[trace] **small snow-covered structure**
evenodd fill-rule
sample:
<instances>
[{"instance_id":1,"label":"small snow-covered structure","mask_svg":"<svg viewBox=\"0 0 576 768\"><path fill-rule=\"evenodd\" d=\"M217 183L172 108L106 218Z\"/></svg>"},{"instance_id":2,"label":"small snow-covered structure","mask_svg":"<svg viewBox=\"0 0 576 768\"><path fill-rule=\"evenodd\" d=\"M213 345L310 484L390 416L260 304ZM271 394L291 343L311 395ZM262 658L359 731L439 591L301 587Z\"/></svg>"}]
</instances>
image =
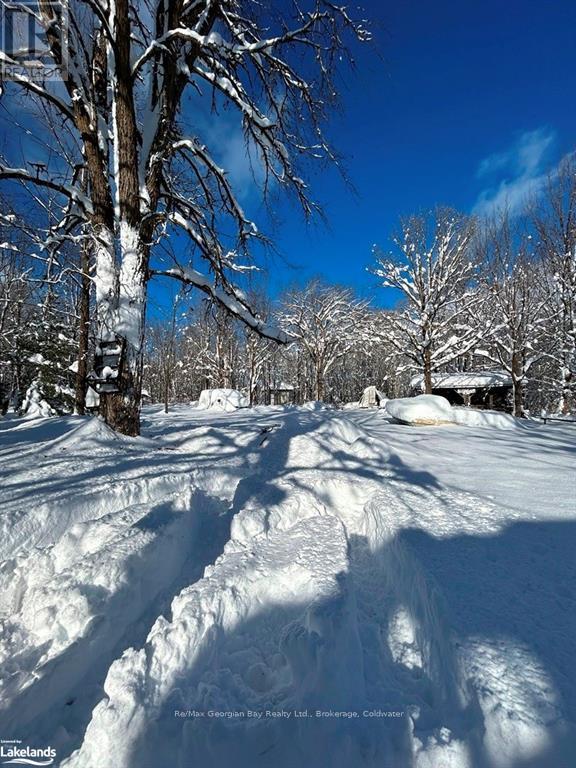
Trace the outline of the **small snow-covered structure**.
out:
<instances>
[{"instance_id":1,"label":"small snow-covered structure","mask_svg":"<svg viewBox=\"0 0 576 768\"><path fill-rule=\"evenodd\" d=\"M507 373L500 371L479 371L475 372L432 373L432 394L444 397L453 405L460 405L506 411L510 409L512 386L512 379ZM412 392L422 392L424 388L424 379L421 374L412 378L410 384Z\"/></svg>"},{"instance_id":2,"label":"small snow-covered structure","mask_svg":"<svg viewBox=\"0 0 576 768\"><path fill-rule=\"evenodd\" d=\"M452 407L446 398L434 395L421 395L413 397L393 399L386 402L386 412L400 423L411 425L430 425L453 424L455 420Z\"/></svg>"},{"instance_id":3,"label":"small snow-covered structure","mask_svg":"<svg viewBox=\"0 0 576 768\"><path fill-rule=\"evenodd\" d=\"M279 383L270 387L269 392L269 399L270 405L281 405L294 404L295 400L296 390L294 386L284 382Z\"/></svg>"},{"instance_id":4,"label":"small snow-covered structure","mask_svg":"<svg viewBox=\"0 0 576 768\"><path fill-rule=\"evenodd\" d=\"M379 390L374 386L368 386L363 392L358 404L359 408L379 407L385 399Z\"/></svg>"},{"instance_id":5,"label":"small snow-covered structure","mask_svg":"<svg viewBox=\"0 0 576 768\"><path fill-rule=\"evenodd\" d=\"M227 412L231 412L241 408L249 407L248 399L239 391L232 389L207 389L201 391L198 403L197 408L203 410L214 410Z\"/></svg>"}]
</instances>

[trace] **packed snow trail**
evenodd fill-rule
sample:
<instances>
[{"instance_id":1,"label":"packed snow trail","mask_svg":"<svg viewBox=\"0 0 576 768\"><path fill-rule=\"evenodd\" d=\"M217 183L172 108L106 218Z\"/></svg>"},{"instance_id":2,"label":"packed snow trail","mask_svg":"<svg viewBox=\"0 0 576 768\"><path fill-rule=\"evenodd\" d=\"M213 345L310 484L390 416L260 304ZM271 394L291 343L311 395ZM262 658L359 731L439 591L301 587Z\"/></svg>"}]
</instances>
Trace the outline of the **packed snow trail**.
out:
<instances>
[{"instance_id":1,"label":"packed snow trail","mask_svg":"<svg viewBox=\"0 0 576 768\"><path fill-rule=\"evenodd\" d=\"M112 465L118 506L95 489L99 505L90 519L82 497L99 467L90 467L69 421L54 442L24 451L25 462L10 476L8 513L17 515L22 563L5 562L8 585L17 568L24 592L12 615L28 656L2 669L8 692L2 724L30 723L18 736L36 735L57 746L61 765L77 768L268 766L435 768L569 768L576 757L573 652L576 525L573 498L573 442L569 427L457 426L413 428L391 424L379 411L340 413L318 407L259 409L232 414L202 414L183 407L166 416L150 408L144 439L121 442L97 429L89 454L104 473ZM117 622L120 640L100 658L96 675L72 665L66 689L45 669L55 662L65 668L65 650L79 641L87 658L97 657L98 626ZM39 616L45 636L38 636L25 601L49 605L50 590L84 609L85 624ZM39 464L35 494L43 515L17 509L24 477L31 474L31 460ZM52 708L27 706L27 679L50 692ZM59 520L48 495L55 489L66 520L51 530L46 521ZM107 571L106 599L97 591L81 593ZM49 477L70 470L70 495ZM38 549L27 552L21 532L27 530ZM144 585L137 600L124 584ZM130 599L124 613L109 608L123 603L118 594ZM81 695L82 673L91 695ZM161 584L145 582L156 571Z\"/></svg>"}]
</instances>

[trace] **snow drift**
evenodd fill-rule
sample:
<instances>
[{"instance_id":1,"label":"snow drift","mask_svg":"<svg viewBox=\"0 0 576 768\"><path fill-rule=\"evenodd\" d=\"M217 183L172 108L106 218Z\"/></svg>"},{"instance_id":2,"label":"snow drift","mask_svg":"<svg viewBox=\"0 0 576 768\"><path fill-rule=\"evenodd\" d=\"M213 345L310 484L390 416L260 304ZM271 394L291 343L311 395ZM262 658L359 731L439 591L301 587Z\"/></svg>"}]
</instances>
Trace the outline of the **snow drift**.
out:
<instances>
[{"instance_id":1,"label":"snow drift","mask_svg":"<svg viewBox=\"0 0 576 768\"><path fill-rule=\"evenodd\" d=\"M576 750L573 726L576 716L572 639L576 634L576 609L568 585L576 581L573 499L563 477L573 469L573 426L556 425L519 431L495 429L492 418L508 416L452 408L454 419L482 416L483 429L438 429L431 440L422 439L422 430L395 428L378 411L261 407L224 415L180 405L166 415L159 406L146 409L143 421L148 437L127 441L113 438L98 420L73 418L0 425L0 486L3 504L0 579L0 683L0 728L36 745L53 744L65 768L203 767L276 768L321 764L342 768L377 768L383 765L423 768L541 768L567 764Z\"/></svg>"},{"instance_id":2,"label":"snow drift","mask_svg":"<svg viewBox=\"0 0 576 768\"><path fill-rule=\"evenodd\" d=\"M464 407L456 406L452 408L452 414L455 422L461 425L473 427L493 427L501 429L512 429L521 426L521 421L510 414L496 411L484 410L480 410Z\"/></svg>"}]
</instances>

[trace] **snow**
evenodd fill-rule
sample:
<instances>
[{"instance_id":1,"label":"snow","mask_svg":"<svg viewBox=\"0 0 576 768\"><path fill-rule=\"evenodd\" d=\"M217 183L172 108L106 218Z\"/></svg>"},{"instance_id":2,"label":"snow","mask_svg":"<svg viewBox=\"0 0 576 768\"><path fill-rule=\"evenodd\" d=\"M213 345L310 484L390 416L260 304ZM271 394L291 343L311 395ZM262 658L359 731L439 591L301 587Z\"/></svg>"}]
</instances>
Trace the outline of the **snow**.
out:
<instances>
[{"instance_id":1,"label":"snow","mask_svg":"<svg viewBox=\"0 0 576 768\"><path fill-rule=\"evenodd\" d=\"M242 408L248 407L248 399L237 390L231 389L218 388L216 389L210 389L202 390L198 401L197 408L203 409L230 412Z\"/></svg>"},{"instance_id":2,"label":"snow","mask_svg":"<svg viewBox=\"0 0 576 768\"><path fill-rule=\"evenodd\" d=\"M576 750L576 674L573 661L576 524L573 489L574 425L561 423L504 429L485 412L451 408L456 423L447 428L397 424L375 409L339 410L322 407L259 407L228 412L181 405L165 414L161 405L144 408L141 438L119 438L100 419L72 416L30 421L11 417L0 422L0 715L3 733L15 734L31 747L53 747L62 768L227 766L288 768L319 764L338 768L394 766L421 768L541 768L570 765ZM424 412L446 415L446 406L427 403ZM482 420L459 429L460 413Z\"/></svg>"},{"instance_id":3,"label":"snow","mask_svg":"<svg viewBox=\"0 0 576 768\"><path fill-rule=\"evenodd\" d=\"M41 353L35 353L26 359L28 362L39 365L50 365L50 361L46 360Z\"/></svg>"},{"instance_id":4,"label":"snow","mask_svg":"<svg viewBox=\"0 0 576 768\"><path fill-rule=\"evenodd\" d=\"M382 394L375 386L371 385L364 389L362 396L358 404L361 407L381 407L386 403L386 398Z\"/></svg>"},{"instance_id":5,"label":"snow","mask_svg":"<svg viewBox=\"0 0 576 768\"><path fill-rule=\"evenodd\" d=\"M414 425L426 425L449 424L455 421L452 407L448 400L440 396L432 395L421 395L416 397L387 400L386 410L390 416L402 423Z\"/></svg>"},{"instance_id":6,"label":"snow","mask_svg":"<svg viewBox=\"0 0 576 768\"><path fill-rule=\"evenodd\" d=\"M55 416L56 412L42 396L39 383L35 380L27 390L21 408L24 415L29 419L43 418Z\"/></svg>"},{"instance_id":7,"label":"snow","mask_svg":"<svg viewBox=\"0 0 576 768\"><path fill-rule=\"evenodd\" d=\"M512 415L506 413L487 410L478 410L470 408L454 406L452 409L452 416L457 424L473 427L486 426L505 429L518 428L522 425L521 421Z\"/></svg>"},{"instance_id":8,"label":"snow","mask_svg":"<svg viewBox=\"0 0 576 768\"><path fill-rule=\"evenodd\" d=\"M478 372L436 373L432 374L432 386L436 389L443 388L458 389L512 386L512 378L507 373L499 371L491 372L478 371ZM411 378L410 386L414 389L418 388L423 389L424 386L422 374Z\"/></svg>"},{"instance_id":9,"label":"snow","mask_svg":"<svg viewBox=\"0 0 576 768\"><path fill-rule=\"evenodd\" d=\"M444 397L435 395L420 395L415 397L393 399L386 401L384 407L388 414L397 421L409 425L432 425L455 424L470 427L490 427L502 429L513 429L528 425L509 414L490 410L478 410L473 408L453 406Z\"/></svg>"},{"instance_id":10,"label":"snow","mask_svg":"<svg viewBox=\"0 0 576 768\"><path fill-rule=\"evenodd\" d=\"M93 388L89 386L86 392L86 399L85 404L87 408L95 408L99 406L100 399L99 395Z\"/></svg>"}]
</instances>

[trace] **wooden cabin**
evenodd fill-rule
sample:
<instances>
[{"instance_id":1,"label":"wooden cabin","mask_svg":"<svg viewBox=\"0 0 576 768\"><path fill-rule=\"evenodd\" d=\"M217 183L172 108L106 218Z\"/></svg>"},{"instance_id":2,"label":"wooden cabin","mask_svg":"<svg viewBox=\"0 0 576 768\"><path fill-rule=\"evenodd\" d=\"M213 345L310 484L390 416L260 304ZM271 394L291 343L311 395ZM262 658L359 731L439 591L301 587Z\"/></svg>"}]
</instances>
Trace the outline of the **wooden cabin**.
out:
<instances>
[{"instance_id":1,"label":"wooden cabin","mask_svg":"<svg viewBox=\"0 0 576 768\"><path fill-rule=\"evenodd\" d=\"M443 396L453 405L512 412L512 378L504 372L476 371L471 372L436 373L432 374L432 394ZM424 389L423 375L419 375L412 378L410 385L413 395L422 393Z\"/></svg>"}]
</instances>

